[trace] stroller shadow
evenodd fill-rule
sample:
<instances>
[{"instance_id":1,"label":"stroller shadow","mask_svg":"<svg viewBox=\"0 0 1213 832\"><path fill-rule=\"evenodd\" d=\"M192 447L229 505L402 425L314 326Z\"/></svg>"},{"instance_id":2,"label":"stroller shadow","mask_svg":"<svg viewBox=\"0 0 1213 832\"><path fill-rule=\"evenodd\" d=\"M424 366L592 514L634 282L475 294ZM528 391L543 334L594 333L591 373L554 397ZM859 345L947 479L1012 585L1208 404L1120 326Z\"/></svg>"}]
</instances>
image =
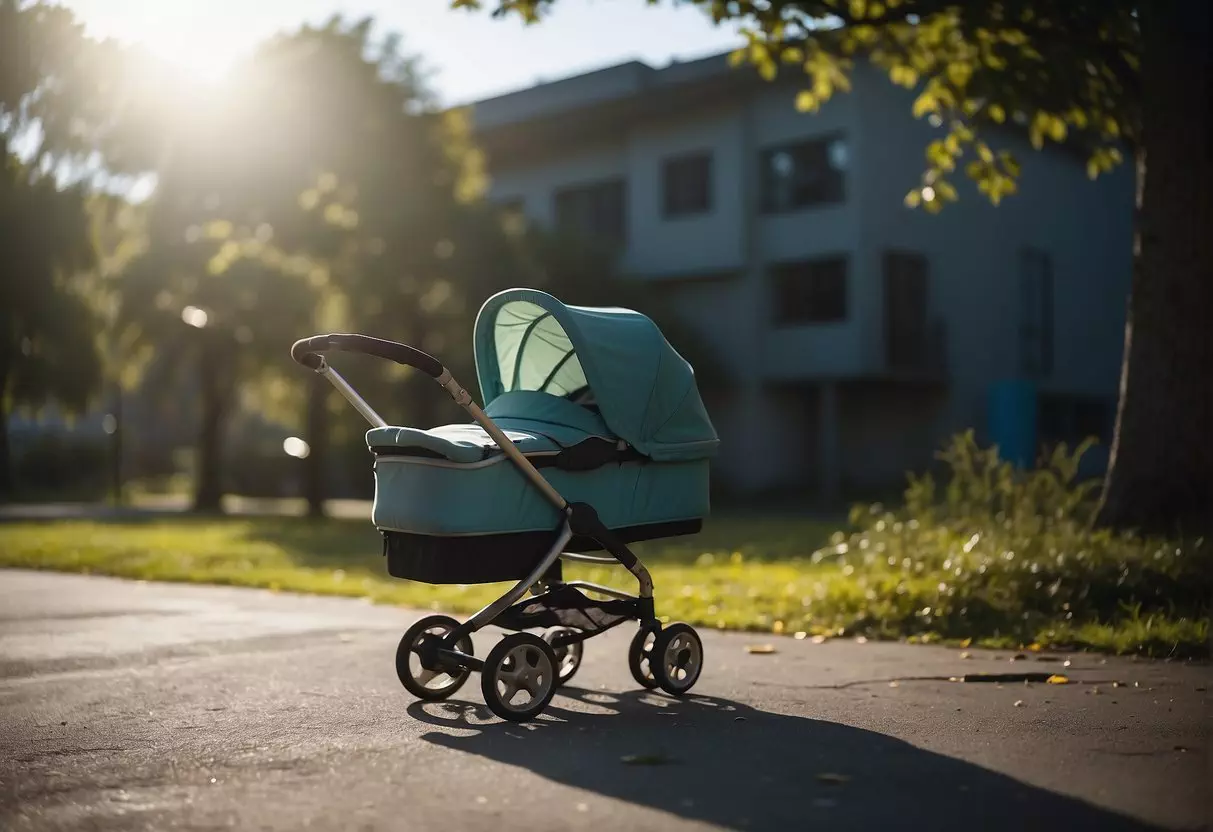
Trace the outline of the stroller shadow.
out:
<instances>
[{"instance_id":1,"label":"stroller shadow","mask_svg":"<svg viewBox=\"0 0 1213 832\"><path fill-rule=\"evenodd\" d=\"M423 734L423 741L532 771L553 781L681 817L741 829L804 829L814 825L830 829L1019 830L1036 827L1142 832L1158 828L1075 799L1035 787L981 767L918 748L882 734L834 723L766 712L725 700L692 694L680 700L649 692L609 693L564 687L538 721L523 725L501 724L481 705L461 702L413 703L407 710L416 719L440 729ZM566 707L569 698L579 700L577 711Z\"/></svg>"}]
</instances>

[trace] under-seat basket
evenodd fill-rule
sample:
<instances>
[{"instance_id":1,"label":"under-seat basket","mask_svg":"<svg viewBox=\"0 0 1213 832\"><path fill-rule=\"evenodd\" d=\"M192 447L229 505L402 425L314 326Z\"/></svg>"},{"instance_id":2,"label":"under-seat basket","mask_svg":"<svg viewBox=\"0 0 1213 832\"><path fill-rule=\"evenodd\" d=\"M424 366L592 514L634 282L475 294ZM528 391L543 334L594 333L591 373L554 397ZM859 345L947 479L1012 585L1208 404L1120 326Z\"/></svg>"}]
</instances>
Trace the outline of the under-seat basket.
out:
<instances>
[{"instance_id":1,"label":"under-seat basket","mask_svg":"<svg viewBox=\"0 0 1213 832\"><path fill-rule=\"evenodd\" d=\"M591 598L572 585L560 585L531 598L519 602L506 610L493 621L494 625L509 630L543 629L561 626L576 629L586 637L596 635L626 621L637 619L637 599L612 599L600 600Z\"/></svg>"}]
</instances>

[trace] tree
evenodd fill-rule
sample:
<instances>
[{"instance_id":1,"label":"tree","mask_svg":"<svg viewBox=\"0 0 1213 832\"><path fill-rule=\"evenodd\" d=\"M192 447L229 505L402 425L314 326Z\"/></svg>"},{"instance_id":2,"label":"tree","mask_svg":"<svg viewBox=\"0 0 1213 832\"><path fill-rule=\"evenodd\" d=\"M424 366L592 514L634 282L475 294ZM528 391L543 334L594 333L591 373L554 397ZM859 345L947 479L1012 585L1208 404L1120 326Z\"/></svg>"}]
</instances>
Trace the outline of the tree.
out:
<instances>
[{"instance_id":1,"label":"tree","mask_svg":"<svg viewBox=\"0 0 1213 832\"><path fill-rule=\"evenodd\" d=\"M80 274L96 263L89 210L90 190L80 171L91 136L95 137L107 117L83 102L102 102L103 95L91 96L103 78L81 71L81 65L98 54L66 10L0 0L0 500L13 493L7 423L14 407L37 409L52 401L71 411L81 410L98 387L99 363L95 340L100 325Z\"/></svg>"},{"instance_id":2,"label":"tree","mask_svg":"<svg viewBox=\"0 0 1213 832\"><path fill-rule=\"evenodd\" d=\"M1208 149L1213 143L1209 125L1211 8L1205 0L813 0L691 0L719 22L740 22L748 44L735 55L736 63L749 62L768 80L786 66L807 73L811 85L798 96L798 107L812 112L839 90L847 91L854 59L862 57L886 72L891 82L917 91L911 113L947 126L945 135L928 146L922 184L905 196L908 205L935 212L958 197L949 176L960 166L994 204L1018 190L1019 165L1012 154L997 147L1001 124L1025 129L1037 150L1054 141L1086 149L1092 179L1121 162L1126 150L1134 154L1139 181L1138 254L1129 302L1120 399L1100 518L1105 525L1160 531L1207 528L1213 513L1213 349L1210 342L1213 277L1210 200L1213 176ZM493 11L537 22L556 0L501 0ZM480 0L454 0L453 6L480 7Z\"/></svg>"}]
</instances>

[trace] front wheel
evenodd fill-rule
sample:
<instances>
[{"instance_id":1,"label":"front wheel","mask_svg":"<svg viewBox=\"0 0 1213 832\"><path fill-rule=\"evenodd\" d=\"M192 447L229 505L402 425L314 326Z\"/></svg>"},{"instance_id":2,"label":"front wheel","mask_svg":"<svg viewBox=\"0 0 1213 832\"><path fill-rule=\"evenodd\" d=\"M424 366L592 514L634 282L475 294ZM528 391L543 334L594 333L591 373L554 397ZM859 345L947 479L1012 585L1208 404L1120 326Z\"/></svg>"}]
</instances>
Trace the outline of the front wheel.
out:
<instances>
[{"instance_id":1,"label":"front wheel","mask_svg":"<svg viewBox=\"0 0 1213 832\"><path fill-rule=\"evenodd\" d=\"M695 630L685 623L675 623L663 628L656 636L649 663L659 686L666 692L674 696L680 696L688 692L698 679L702 669L703 659L703 648L701 640Z\"/></svg>"},{"instance_id":2,"label":"front wheel","mask_svg":"<svg viewBox=\"0 0 1213 832\"><path fill-rule=\"evenodd\" d=\"M405 688L417 698L428 701L437 701L448 698L461 688L471 673L468 668L441 662L437 656L437 647L447 635L459 626L458 622L448 616L432 615L420 619L409 628L400 641L396 656L396 666L398 677ZM472 639L465 635L456 642L456 649L465 654L473 655Z\"/></svg>"},{"instance_id":3,"label":"front wheel","mask_svg":"<svg viewBox=\"0 0 1213 832\"><path fill-rule=\"evenodd\" d=\"M485 702L493 713L505 720L516 722L524 722L537 716L552 699L558 685L559 663L551 646L541 638L529 633L515 633L507 636L490 651L481 670L481 685Z\"/></svg>"}]
</instances>

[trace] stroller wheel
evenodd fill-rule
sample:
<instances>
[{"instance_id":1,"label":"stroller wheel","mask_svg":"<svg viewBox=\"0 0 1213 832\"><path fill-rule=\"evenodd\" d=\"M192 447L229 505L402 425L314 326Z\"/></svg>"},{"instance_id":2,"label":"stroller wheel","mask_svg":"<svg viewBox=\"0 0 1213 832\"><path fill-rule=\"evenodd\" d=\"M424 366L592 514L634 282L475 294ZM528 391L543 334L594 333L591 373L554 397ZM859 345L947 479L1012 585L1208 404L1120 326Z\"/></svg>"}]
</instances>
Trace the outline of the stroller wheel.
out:
<instances>
[{"instance_id":1,"label":"stroller wheel","mask_svg":"<svg viewBox=\"0 0 1213 832\"><path fill-rule=\"evenodd\" d=\"M481 670L481 685L485 702L493 713L505 720L517 722L527 721L539 714L552 698L558 685L558 673L559 663L551 646L544 640L530 633L515 633L507 636L490 651Z\"/></svg>"},{"instance_id":2,"label":"stroller wheel","mask_svg":"<svg viewBox=\"0 0 1213 832\"><path fill-rule=\"evenodd\" d=\"M420 619L409 628L400 641L396 656L396 668L400 681L409 692L421 700L438 701L453 695L466 681L470 673L469 668L440 663L435 650L442 639L459 626L458 622L448 616L432 615ZM468 655L474 653L470 636L464 636L456 644L457 650Z\"/></svg>"},{"instance_id":3,"label":"stroller wheel","mask_svg":"<svg viewBox=\"0 0 1213 832\"><path fill-rule=\"evenodd\" d=\"M573 677L579 668L583 657L583 642L579 641L574 643L552 648L557 661L557 685L564 685ZM557 636L576 633L577 631L570 627L554 627L546 629L541 638L550 645Z\"/></svg>"},{"instance_id":4,"label":"stroller wheel","mask_svg":"<svg viewBox=\"0 0 1213 832\"><path fill-rule=\"evenodd\" d=\"M661 689L674 696L679 696L690 690L699 677L703 662L703 649L701 641L695 630L685 623L676 623L663 628L657 635L653 645L651 665Z\"/></svg>"},{"instance_id":5,"label":"stroller wheel","mask_svg":"<svg viewBox=\"0 0 1213 832\"><path fill-rule=\"evenodd\" d=\"M660 630L642 626L634 636L628 650L628 665L633 677L639 685L646 689L652 689L657 688L659 683L653 672L651 661L653 645Z\"/></svg>"}]
</instances>

